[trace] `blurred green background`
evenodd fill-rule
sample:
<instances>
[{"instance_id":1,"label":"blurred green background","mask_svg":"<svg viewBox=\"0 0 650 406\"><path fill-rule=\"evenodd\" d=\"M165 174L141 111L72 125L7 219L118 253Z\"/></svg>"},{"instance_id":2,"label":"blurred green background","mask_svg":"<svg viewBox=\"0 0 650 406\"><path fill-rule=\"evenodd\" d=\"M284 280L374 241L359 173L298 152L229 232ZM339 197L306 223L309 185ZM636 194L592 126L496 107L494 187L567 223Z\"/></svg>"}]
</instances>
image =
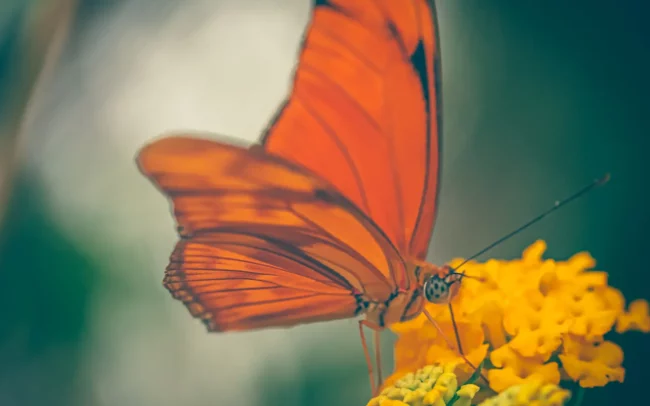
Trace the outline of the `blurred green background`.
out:
<instances>
[{"instance_id":1,"label":"blurred green background","mask_svg":"<svg viewBox=\"0 0 650 406\"><path fill-rule=\"evenodd\" d=\"M48 79L36 86L36 101L29 106L29 119L19 133L14 119L44 59L44 50L24 40L42 25L27 22L32 10L44 2L7 0L0 7L0 197L0 296L0 405L358 405L367 402L369 389L355 321L350 320L251 333L209 335L160 285L167 258L176 238L167 203L136 170L133 159L140 145L151 137L175 129L206 130L254 141L287 92L299 41L310 13L308 0L160 0L80 1L71 19L70 34ZM586 249L610 275L610 284L622 290L628 299L650 298L646 250L650 245L649 175L650 129L650 28L647 24L648 7L641 2L466 2L438 1L443 67L444 135L441 205L429 259L436 263L471 254L605 172L612 172L612 182L507 242L484 257L513 258L538 237L547 240L549 257L562 259ZM588 391L584 404L597 405L647 399L648 336L632 333L613 338L625 349L626 382ZM390 333L385 332L384 354L391 352Z\"/></svg>"}]
</instances>

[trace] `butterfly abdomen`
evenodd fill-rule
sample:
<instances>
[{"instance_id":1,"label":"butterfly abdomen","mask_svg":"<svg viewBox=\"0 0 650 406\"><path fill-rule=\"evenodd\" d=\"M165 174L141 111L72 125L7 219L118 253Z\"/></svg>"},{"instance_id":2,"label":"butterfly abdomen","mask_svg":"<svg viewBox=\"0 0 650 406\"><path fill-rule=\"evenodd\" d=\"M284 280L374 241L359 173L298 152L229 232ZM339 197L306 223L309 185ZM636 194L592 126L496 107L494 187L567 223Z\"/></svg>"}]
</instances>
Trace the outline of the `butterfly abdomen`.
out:
<instances>
[{"instance_id":1,"label":"butterfly abdomen","mask_svg":"<svg viewBox=\"0 0 650 406\"><path fill-rule=\"evenodd\" d=\"M366 311L366 319L370 322L375 324L383 328L395 323L408 320L420 313L423 303L420 289L394 292L385 302L368 302L368 307Z\"/></svg>"}]
</instances>

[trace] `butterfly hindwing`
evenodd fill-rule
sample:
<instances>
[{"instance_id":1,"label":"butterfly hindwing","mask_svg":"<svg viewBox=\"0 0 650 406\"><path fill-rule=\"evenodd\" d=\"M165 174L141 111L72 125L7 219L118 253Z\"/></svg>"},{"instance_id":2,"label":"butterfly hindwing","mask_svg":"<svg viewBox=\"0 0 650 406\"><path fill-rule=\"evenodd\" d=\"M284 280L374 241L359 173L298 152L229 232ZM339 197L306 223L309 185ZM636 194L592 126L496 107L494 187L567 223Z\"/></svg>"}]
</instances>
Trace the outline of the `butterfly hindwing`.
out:
<instances>
[{"instance_id":1,"label":"butterfly hindwing","mask_svg":"<svg viewBox=\"0 0 650 406\"><path fill-rule=\"evenodd\" d=\"M236 233L218 232L216 233L200 234L193 238L179 241L172 255L165 275L164 284L174 297L184 302L192 314L203 321L210 331L225 331L248 330L266 327L281 326L286 327L302 323L352 317L364 310L362 295L354 295L344 281L332 282L329 278L329 269L319 275L320 265L300 255L279 250L276 245L258 237Z\"/></svg>"}]
</instances>

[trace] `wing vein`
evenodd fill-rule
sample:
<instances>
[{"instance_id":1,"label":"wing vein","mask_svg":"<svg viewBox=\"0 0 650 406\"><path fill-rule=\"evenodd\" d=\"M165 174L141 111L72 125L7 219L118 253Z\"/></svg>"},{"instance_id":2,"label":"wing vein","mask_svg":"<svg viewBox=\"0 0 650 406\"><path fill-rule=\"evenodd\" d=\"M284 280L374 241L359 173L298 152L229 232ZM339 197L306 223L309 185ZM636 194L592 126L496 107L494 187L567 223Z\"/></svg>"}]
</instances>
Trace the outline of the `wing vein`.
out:
<instances>
[{"instance_id":1,"label":"wing vein","mask_svg":"<svg viewBox=\"0 0 650 406\"><path fill-rule=\"evenodd\" d=\"M352 172L354 178L361 195L362 206L370 216L370 208L361 176L359 171L349 151L341 139L336 133L331 126L329 126L310 104L300 97L296 95L294 100L302 104L303 106L308 112L318 123L325 132L337 146L347 163L349 168Z\"/></svg>"}]
</instances>

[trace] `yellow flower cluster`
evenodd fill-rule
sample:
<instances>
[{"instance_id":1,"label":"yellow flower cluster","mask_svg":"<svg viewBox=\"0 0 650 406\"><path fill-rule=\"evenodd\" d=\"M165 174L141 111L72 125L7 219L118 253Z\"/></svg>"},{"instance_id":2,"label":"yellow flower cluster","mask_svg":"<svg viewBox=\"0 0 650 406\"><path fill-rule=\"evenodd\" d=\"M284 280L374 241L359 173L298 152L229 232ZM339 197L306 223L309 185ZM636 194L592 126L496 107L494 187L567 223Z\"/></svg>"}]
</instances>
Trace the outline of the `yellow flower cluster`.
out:
<instances>
[{"instance_id":1,"label":"yellow flower cluster","mask_svg":"<svg viewBox=\"0 0 650 406\"><path fill-rule=\"evenodd\" d=\"M529 380L523 384L514 386L507 389L496 396L481 402L479 406L498 406L517 405L540 406L560 406L565 404L570 398L570 392L559 387L553 384L545 384L540 380Z\"/></svg>"},{"instance_id":2,"label":"yellow flower cluster","mask_svg":"<svg viewBox=\"0 0 650 406\"><path fill-rule=\"evenodd\" d=\"M429 365L412 373L408 373L389 386L384 388L380 395L370 400L367 406L469 406L480 388L473 384L466 384L458 387L458 378L455 373L457 363L448 363L440 365ZM570 397L570 392L552 384L543 384L541 380L533 380L510 388L498 395L482 402L479 406L511 406L520 405L543 406L560 406L565 404Z\"/></svg>"},{"instance_id":3,"label":"yellow flower cluster","mask_svg":"<svg viewBox=\"0 0 650 406\"><path fill-rule=\"evenodd\" d=\"M449 404L453 401L454 406L469 406L479 387L472 384L463 385L459 389L457 377L454 372L457 363L448 363L436 365L428 365L418 370L414 373L408 373L397 380L391 385L384 388L380 395L370 400L367 406L393 406L426 405L441 406Z\"/></svg>"},{"instance_id":4,"label":"yellow flower cluster","mask_svg":"<svg viewBox=\"0 0 650 406\"><path fill-rule=\"evenodd\" d=\"M492 390L500 392L530 380L557 385L563 380L576 381L583 387L602 386L612 381L623 381L625 372L622 366L623 352L619 346L602 337L616 325L617 333L633 329L650 332L650 317L646 300L634 301L625 312L625 299L619 290L608 286L606 272L592 271L596 261L587 253L578 253L565 262L541 258L547 246L543 241L537 241L526 249L521 259L511 261L491 260L485 263L471 262L463 266L462 272L477 279L464 278L459 294L451 301L462 349L471 363L476 366L485 360L483 374ZM406 373L430 364L451 362L459 364L458 377L469 376L473 371L459 356L458 350L446 344L456 342L449 306L427 304L426 308L436 321L447 339L441 335L424 314L408 322L393 325L391 329L399 335L395 347L395 372L384 384L389 386ZM459 265L462 260L452 261L451 266ZM476 383L486 385L483 379Z\"/></svg>"}]
</instances>

